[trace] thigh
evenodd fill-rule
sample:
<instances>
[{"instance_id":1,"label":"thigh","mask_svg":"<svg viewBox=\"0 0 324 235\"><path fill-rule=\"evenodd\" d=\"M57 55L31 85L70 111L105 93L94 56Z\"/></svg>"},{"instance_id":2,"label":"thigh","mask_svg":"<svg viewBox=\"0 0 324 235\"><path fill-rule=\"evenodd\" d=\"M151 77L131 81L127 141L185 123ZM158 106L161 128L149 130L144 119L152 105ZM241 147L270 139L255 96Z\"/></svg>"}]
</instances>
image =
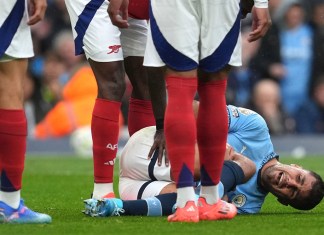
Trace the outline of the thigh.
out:
<instances>
[{"instance_id":1,"label":"thigh","mask_svg":"<svg viewBox=\"0 0 324 235\"><path fill-rule=\"evenodd\" d=\"M138 56L143 57L144 55L147 38L148 25L146 20L142 20L134 19L130 17L128 20L130 26L126 29L121 29L121 44L123 49L124 57L133 56Z\"/></svg>"},{"instance_id":2,"label":"thigh","mask_svg":"<svg viewBox=\"0 0 324 235\"><path fill-rule=\"evenodd\" d=\"M200 42L201 46L200 55L199 68L207 72L217 72L229 64L235 66L241 65L241 53L240 30L241 13L240 12L239 0L206 0L201 2L201 7L202 25L201 29Z\"/></svg>"},{"instance_id":3,"label":"thigh","mask_svg":"<svg viewBox=\"0 0 324 235\"><path fill-rule=\"evenodd\" d=\"M161 67L165 66L165 64L162 60L157 51L153 42L150 24L149 25L148 30L147 39L144 57L144 66L151 67Z\"/></svg>"},{"instance_id":4,"label":"thigh","mask_svg":"<svg viewBox=\"0 0 324 235\"><path fill-rule=\"evenodd\" d=\"M156 196L163 192L164 188L168 188L169 185L173 183L165 181L146 181L136 180L125 177L120 177L119 182L119 192L121 199L126 200L131 200L142 199Z\"/></svg>"},{"instance_id":5,"label":"thigh","mask_svg":"<svg viewBox=\"0 0 324 235\"><path fill-rule=\"evenodd\" d=\"M158 152L154 153L152 158L148 160L148 154L153 143L154 139L155 129L156 131L155 125L150 127L146 127L135 133L132 136L128 141L123 150L120 157L120 176L138 180L149 181L154 181L158 180L165 181L171 181L170 170L170 165L168 168L164 163L161 167L157 165L157 158Z\"/></svg>"},{"instance_id":6,"label":"thigh","mask_svg":"<svg viewBox=\"0 0 324 235\"><path fill-rule=\"evenodd\" d=\"M23 109L23 86L24 80L26 76L28 61L27 59L17 59L7 62L0 62L0 108L5 109Z\"/></svg>"},{"instance_id":7,"label":"thigh","mask_svg":"<svg viewBox=\"0 0 324 235\"><path fill-rule=\"evenodd\" d=\"M109 2L107 1L98 1L80 0L76 1L72 0L65 0L71 23L75 44L75 51L77 55L85 53L86 57L98 62L109 62L123 60L123 50L120 39L121 31L111 23L107 10Z\"/></svg>"},{"instance_id":8,"label":"thigh","mask_svg":"<svg viewBox=\"0 0 324 235\"><path fill-rule=\"evenodd\" d=\"M145 100L150 100L150 95L148 87L148 76L146 68L143 65L143 57L137 56L129 56L124 59L125 70L131 83L133 88L132 91L131 97L133 98Z\"/></svg>"},{"instance_id":9,"label":"thigh","mask_svg":"<svg viewBox=\"0 0 324 235\"><path fill-rule=\"evenodd\" d=\"M0 13L0 58L5 55L17 58L29 58L34 55L33 51L33 47L30 27L27 25L28 15L26 8L26 1L12 1L0 0L0 4L1 8Z\"/></svg>"},{"instance_id":10,"label":"thigh","mask_svg":"<svg viewBox=\"0 0 324 235\"><path fill-rule=\"evenodd\" d=\"M197 1L179 0L176 1L172 0L151 0L152 14L150 17L150 26L154 45L162 60L166 65L174 70L183 71L192 70L198 67L199 51L199 43L200 27L201 23L199 14L198 14L200 5Z\"/></svg>"}]
</instances>

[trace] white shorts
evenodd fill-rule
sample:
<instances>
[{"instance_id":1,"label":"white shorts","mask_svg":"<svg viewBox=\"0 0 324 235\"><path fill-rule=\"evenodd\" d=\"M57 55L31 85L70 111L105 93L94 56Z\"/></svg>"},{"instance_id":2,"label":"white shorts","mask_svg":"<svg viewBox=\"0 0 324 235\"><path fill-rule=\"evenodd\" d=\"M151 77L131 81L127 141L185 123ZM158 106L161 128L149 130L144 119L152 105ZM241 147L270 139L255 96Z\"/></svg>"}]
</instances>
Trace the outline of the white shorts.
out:
<instances>
[{"instance_id":1,"label":"white shorts","mask_svg":"<svg viewBox=\"0 0 324 235\"><path fill-rule=\"evenodd\" d=\"M1 8L0 13L0 61L7 61L11 60L15 58L29 58L34 56L32 39L30 27L27 23L28 19L27 5L27 1L16 1L0 0L0 4Z\"/></svg>"},{"instance_id":2,"label":"white shorts","mask_svg":"<svg viewBox=\"0 0 324 235\"><path fill-rule=\"evenodd\" d=\"M240 31L241 17L239 0L202 0L198 1L178 0L151 0L152 17L150 19L150 30L148 34L148 41L145 56L144 65L149 66L161 66L165 64L174 70L183 71L200 68L207 72L217 72L227 65L237 66L241 66L241 46Z\"/></svg>"},{"instance_id":3,"label":"white shorts","mask_svg":"<svg viewBox=\"0 0 324 235\"><path fill-rule=\"evenodd\" d=\"M125 200L133 200L142 198L151 197L158 195L164 187L172 182L170 175L170 167L166 167L163 163L161 167L157 165L157 151L151 159L146 158L153 143L154 135L156 130L155 126L151 126L142 129L131 136L123 150L120 157L120 167L119 190L120 197Z\"/></svg>"},{"instance_id":4,"label":"white shorts","mask_svg":"<svg viewBox=\"0 0 324 235\"><path fill-rule=\"evenodd\" d=\"M145 46L147 38L147 21L129 18L129 28L120 30L111 23L107 10L109 2L104 0L99 1L79 0L65 0L70 19L75 42L75 51L76 55L85 53L86 57L98 62L107 62L123 60L123 58L130 56L144 56Z\"/></svg>"}]
</instances>

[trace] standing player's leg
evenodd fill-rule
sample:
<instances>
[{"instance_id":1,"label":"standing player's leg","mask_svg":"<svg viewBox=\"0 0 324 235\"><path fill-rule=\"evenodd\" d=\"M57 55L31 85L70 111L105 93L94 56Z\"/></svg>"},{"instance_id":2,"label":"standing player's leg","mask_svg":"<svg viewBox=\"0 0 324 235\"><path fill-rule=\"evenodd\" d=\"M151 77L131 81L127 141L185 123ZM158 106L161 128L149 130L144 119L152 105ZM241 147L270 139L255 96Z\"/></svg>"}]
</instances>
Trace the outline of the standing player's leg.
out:
<instances>
[{"instance_id":1,"label":"standing player's leg","mask_svg":"<svg viewBox=\"0 0 324 235\"><path fill-rule=\"evenodd\" d=\"M177 202L178 208L184 208L190 204L195 204L195 200L196 200L193 188L193 180L194 160L196 137L196 121L193 112L192 105L192 101L196 92L197 84L197 78L186 78L175 76L169 76L166 77L166 83L168 95L168 102L165 114L165 121L164 126L167 151L172 166L171 171L173 176L177 184L177 194L178 192Z\"/></svg>"},{"instance_id":2,"label":"standing player's leg","mask_svg":"<svg viewBox=\"0 0 324 235\"><path fill-rule=\"evenodd\" d=\"M23 84L27 71L28 59L17 59L5 62L2 62L0 57L0 144L1 148L0 155L0 170L1 174L0 179L0 222L19 223L51 223L51 217L45 214L36 213L24 206L24 203L21 199L22 178L24 167L26 148L27 126L27 122L23 106Z\"/></svg>"},{"instance_id":3,"label":"standing player's leg","mask_svg":"<svg viewBox=\"0 0 324 235\"><path fill-rule=\"evenodd\" d=\"M148 82L148 78L146 69L143 65L143 61L147 38L147 29L148 25L146 20L143 20L128 18L129 28L121 30L121 43L123 48L125 69L133 88L129 102L128 117L128 128L130 137L137 131L145 127L155 125L155 121L152 108L152 104L149 91Z\"/></svg>"},{"instance_id":4,"label":"standing player's leg","mask_svg":"<svg viewBox=\"0 0 324 235\"><path fill-rule=\"evenodd\" d=\"M125 58L125 70L131 82L133 88L129 102L128 117L128 125L129 135L131 136L137 131L145 127L155 125L155 119L153 113L151 100L148 87L148 81L147 72L143 64L143 57L137 56L130 56Z\"/></svg>"},{"instance_id":5,"label":"standing player's leg","mask_svg":"<svg viewBox=\"0 0 324 235\"><path fill-rule=\"evenodd\" d=\"M236 215L236 208L227 204L222 202L218 194L218 184L220 180L226 146L228 127L228 122L226 102L225 98L227 73L229 69L226 65L231 63L233 52L238 42L240 26L240 11L239 2L224 0L211 4L210 1L202 2L202 26L210 29L201 33L200 38L201 44L205 46L200 51L198 92L200 103L197 120L197 140L200 158L201 186L202 184L199 202L199 209L200 219L205 220L230 219ZM222 22L222 28L216 22ZM222 213L217 212L222 211Z\"/></svg>"},{"instance_id":6,"label":"standing player's leg","mask_svg":"<svg viewBox=\"0 0 324 235\"><path fill-rule=\"evenodd\" d=\"M125 90L125 76L123 60L123 49L120 40L120 30L111 24L107 11L109 1L82 1L65 0L67 8L71 21L72 29L74 37L76 54L85 54L94 73L98 88L98 94L93 111L91 126L93 145L94 183L93 198L100 199L106 197L114 197L113 182L113 176L115 159L118 145L119 127L118 123L122 96Z\"/></svg>"},{"instance_id":7,"label":"standing player's leg","mask_svg":"<svg viewBox=\"0 0 324 235\"><path fill-rule=\"evenodd\" d=\"M177 186L177 203L178 207L176 213L170 216L167 220L172 221L198 222L198 210L196 206L196 199L193 187L193 182L194 160L196 137L196 122L193 111L192 102L197 90L197 84L198 48L197 41L199 37L199 21L196 17L195 7L190 2L186 1L151 1L152 13L150 16L150 24L153 41L156 49L163 62L167 65L166 78L166 84L168 97L168 101L165 114L164 129L168 156L172 167L171 171ZM169 18L164 16L167 14L172 15L172 23ZM191 22L190 30L186 30L188 22Z\"/></svg>"},{"instance_id":8,"label":"standing player's leg","mask_svg":"<svg viewBox=\"0 0 324 235\"><path fill-rule=\"evenodd\" d=\"M200 102L197 120L197 140L200 158L201 178L202 189L201 196L204 197L209 204L215 204L219 199L216 186L219 181L224 159L223 157L225 152L226 146L228 122L226 107L225 93L226 89L226 74L223 79L207 81L202 79L199 80L198 87L199 100ZM209 78L208 74L204 73L203 78ZM200 77L202 74L200 71Z\"/></svg>"},{"instance_id":9,"label":"standing player's leg","mask_svg":"<svg viewBox=\"0 0 324 235\"><path fill-rule=\"evenodd\" d=\"M198 203L199 207L200 219L205 220L230 219L236 215L236 207L220 200L220 197L218 187L220 180L224 159L224 155L226 147L228 124L225 95L226 87L226 75L221 73L218 80L205 81L199 80L198 90L200 101L200 105L197 120L197 141L199 150L200 162L201 188L199 201ZM204 78L208 78L208 74L204 74Z\"/></svg>"},{"instance_id":10,"label":"standing player's leg","mask_svg":"<svg viewBox=\"0 0 324 235\"><path fill-rule=\"evenodd\" d=\"M27 1L7 1L1 0L0 21L0 102L0 144L1 148L0 155L0 223L51 223L51 217L45 214L40 214L29 209L25 206L20 194L22 186L22 178L23 174L26 150L27 122L24 110L24 95L23 84L26 76L28 63L28 58L34 56L30 28L27 24L28 20L27 5ZM31 24L35 24L42 18L46 8L46 1L39 1L31 13L30 18L32 20ZM37 12L37 19L35 20L36 12Z\"/></svg>"},{"instance_id":11,"label":"standing player's leg","mask_svg":"<svg viewBox=\"0 0 324 235\"><path fill-rule=\"evenodd\" d=\"M123 65L123 61L109 62L96 62L89 58L89 62L94 73L98 87L98 98L96 99L92 117L91 128L93 143L94 184L93 198L114 197L113 182L113 177L115 158L117 153L119 130L119 116L122 96L123 96L125 89L125 83Z\"/></svg>"},{"instance_id":12,"label":"standing player's leg","mask_svg":"<svg viewBox=\"0 0 324 235\"><path fill-rule=\"evenodd\" d=\"M20 60L13 60L9 62L0 62L0 69L0 139L1 146L0 157L1 184L0 199L2 201L6 201L8 205L14 208L18 208L20 201L20 191L22 184L22 177L24 166L25 153L26 149L27 122L23 108L23 80L27 71L27 59L22 59Z\"/></svg>"}]
</instances>

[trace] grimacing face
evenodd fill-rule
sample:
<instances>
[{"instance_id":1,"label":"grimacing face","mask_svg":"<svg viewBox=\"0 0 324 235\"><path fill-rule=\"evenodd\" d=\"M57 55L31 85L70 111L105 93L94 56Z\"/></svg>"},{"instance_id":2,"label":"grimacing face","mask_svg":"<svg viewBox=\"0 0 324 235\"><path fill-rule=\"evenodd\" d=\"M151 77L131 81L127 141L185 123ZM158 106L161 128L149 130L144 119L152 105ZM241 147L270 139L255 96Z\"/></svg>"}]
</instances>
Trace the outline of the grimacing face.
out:
<instances>
[{"instance_id":1,"label":"grimacing face","mask_svg":"<svg viewBox=\"0 0 324 235\"><path fill-rule=\"evenodd\" d=\"M288 165L279 163L265 169L261 177L261 181L264 187L270 192L278 198L282 198L288 200L293 200L299 198L304 198L308 196L313 185L316 180L310 173L310 171L303 169L296 165Z\"/></svg>"}]
</instances>

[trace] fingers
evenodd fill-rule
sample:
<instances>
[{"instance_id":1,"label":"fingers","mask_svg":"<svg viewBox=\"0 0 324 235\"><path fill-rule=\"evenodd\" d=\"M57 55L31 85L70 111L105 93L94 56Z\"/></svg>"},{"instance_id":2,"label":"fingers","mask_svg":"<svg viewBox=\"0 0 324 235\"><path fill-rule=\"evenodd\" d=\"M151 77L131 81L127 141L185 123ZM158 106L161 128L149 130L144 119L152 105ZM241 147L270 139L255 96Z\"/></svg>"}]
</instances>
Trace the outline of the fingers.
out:
<instances>
[{"instance_id":1,"label":"fingers","mask_svg":"<svg viewBox=\"0 0 324 235\"><path fill-rule=\"evenodd\" d=\"M112 24L120 28L126 28L129 26L128 21L128 4L121 2L123 1L119 1L115 0L117 1L110 1L107 11L111 20Z\"/></svg>"},{"instance_id":2,"label":"fingers","mask_svg":"<svg viewBox=\"0 0 324 235\"><path fill-rule=\"evenodd\" d=\"M158 158L157 163L158 161L158 166L161 166L162 165L163 153L163 149L161 152L158 148L157 150L159 150L158 154Z\"/></svg>"},{"instance_id":3,"label":"fingers","mask_svg":"<svg viewBox=\"0 0 324 235\"><path fill-rule=\"evenodd\" d=\"M164 157L164 147L162 146L158 146L158 144L154 143L151 148L148 155L148 159L150 160L153 156L153 153L154 155L155 151L158 151L158 155L157 160L158 166L162 166L163 157L165 160L165 164L168 168L169 164L169 160L166 155Z\"/></svg>"},{"instance_id":4,"label":"fingers","mask_svg":"<svg viewBox=\"0 0 324 235\"><path fill-rule=\"evenodd\" d=\"M33 5L31 5L29 21L26 23L29 25L33 25L40 21L44 18L47 6L47 4L46 0L35 0L30 3Z\"/></svg>"},{"instance_id":5,"label":"fingers","mask_svg":"<svg viewBox=\"0 0 324 235\"><path fill-rule=\"evenodd\" d=\"M260 25L254 30L250 33L248 37L248 41L251 42L255 41L263 37L267 32L270 26L270 25L266 23L261 25Z\"/></svg>"},{"instance_id":6,"label":"fingers","mask_svg":"<svg viewBox=\"0 0 324 235\"><path fill-rule=\"evenodd\" d=\"M153 144L149 152L148 157L149 160L152 159L152 158L156 151L158 151L157 162L158 166L162 166L163 159L164 159L165 165L167 168L169 165L169 160L166 154L165 149L165 144L164 139L155 139Z\"/></svg>"},{"instance_id":7,"label":"fingers","mask_svg":"<svg viewBox=\"0 0 324 235\"><path fill-rule=\"evenodd\" d=\"M112 22L112 24L120 28L128 28L129 25L127 19L126 19L119 14L119 12L114 12L112 13L108 11L108 13Z\"/></svg>"},{"instance_id":8,"label":"fingers","mask_svg":"<svg viewBox=\"0 0 324 235\"><path fill-rule=\"evenodd\" d=\"M225 153L224 160L231 160L231 158L233 154L234 150L232 146L227 143L226 145L226 149Z\"/></svg>"},{"instance_id":9,"label":"fingers","mask_svg":"<svg viewBox=\"0 0 324 235\"><path fill-rule=\"evenodd\" d=\"M165 153L165 157L164 160L165 158L165 163L166 167L169 167L170 162L169 161L168 155ZM164 151L165 151L165 150L164 149ZM163 152L162 153L163 155Z\"/></svg>"},{"instance_id":10,"label":"fingers","mask_svg":"<svg viewBox=\"0 0 324 235\"><path fill-rule=\"evenodd\" d=\"M164 151L165 151L163 147L159 147L161 148L158 148L159 153L158 154L158 166L162 166L162 161L164 157L165 166L168 167L169 165L169 160L166 154L164 156Z\"/></svg>"},{"instance_id":11,"label":"fingers","mask_svg":"<svg viewBox=\"0 0 324 235\"><path fill-rule=\"evenodd\" d=\"M262 31L261 27L258 27L258 28L250 33L248 37L248 41L251 42L255 41L259 39L264 35L262 35Z\"/></svg>"},{"instance_id":12,"label":"fingers","mask_svg":"<svg viewBox=\"0 0 324 235\"><path fill-rule=\"evenodd\" d=\"M155 142L154 142L150 150L148 155L148 159L151 159L152 158L154 153L157 148L157 146Z\"/></svg>"},{"instance_id":13,"label":"fingers","mask_svg":"<svg viewBox=\"0 0 324 235\"><path fill-rule=\"evenodd\" d=\"M158 151L157 162L158 166L162 166L163 157L165 159L164 161L166 166L168 167L169 165L169 159L168 159L166 154L163 153L166 153L165 144L165 139L163 130L157 130L154 136L154 141L148 155L148 159L151 159L155 151Z\"/></svg>"},{"instance_id":14,"label":"fingers","mask_svg":"<svg viewBox=\"0 0 324 235\"><path fill-rule=\"evenodd\" d=\"M252 11L253 18L252 23L252 32L249 34L248 41L251 42L255 41L259 39L264 36L267 32L271 25L271 20L269 12L267 8L253 8Z\"/></svg>"}]
</instances>

